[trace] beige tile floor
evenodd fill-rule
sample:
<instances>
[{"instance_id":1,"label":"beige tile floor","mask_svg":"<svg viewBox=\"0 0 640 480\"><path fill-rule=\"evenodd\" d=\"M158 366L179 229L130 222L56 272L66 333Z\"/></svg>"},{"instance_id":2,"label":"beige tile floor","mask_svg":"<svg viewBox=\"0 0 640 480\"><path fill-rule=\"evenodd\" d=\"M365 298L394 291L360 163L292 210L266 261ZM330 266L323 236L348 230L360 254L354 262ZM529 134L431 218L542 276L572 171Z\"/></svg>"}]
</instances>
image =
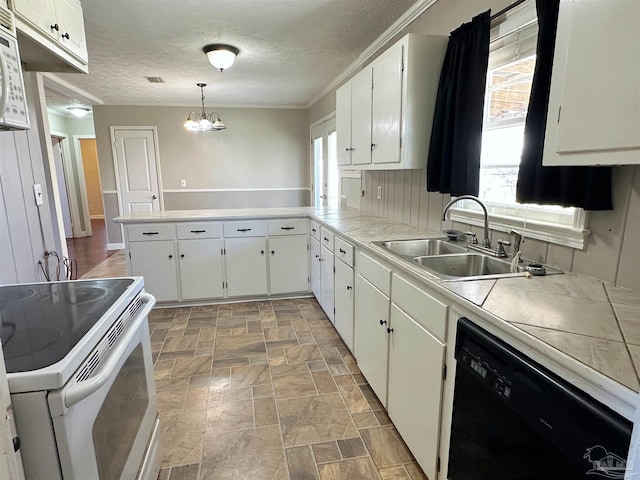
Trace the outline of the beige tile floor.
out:
<instances>
[{"instance_id":1,"label":"beige tile floor","mask_svg":"<svg viewBox=\"0 0 640 480\"><path fill-rule=\"evenodd\" d=\"M314 298L175 308L155 308L149 318L162 436L163 460L159 480L417 480L426 478L405 446L380 403L360 372L355 360ZM82 277L94 278L126 275L126 257L120 251Z\"/></svg>"}]
</instances>

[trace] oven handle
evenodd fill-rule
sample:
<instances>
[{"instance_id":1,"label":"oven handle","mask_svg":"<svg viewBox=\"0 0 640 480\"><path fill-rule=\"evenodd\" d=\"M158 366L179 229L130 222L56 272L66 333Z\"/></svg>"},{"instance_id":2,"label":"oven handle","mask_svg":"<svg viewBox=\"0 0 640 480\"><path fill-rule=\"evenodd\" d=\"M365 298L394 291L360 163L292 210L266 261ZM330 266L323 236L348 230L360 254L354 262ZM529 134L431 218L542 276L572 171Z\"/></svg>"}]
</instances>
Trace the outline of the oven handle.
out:
<instances>
[{"instance_id":1,"label":"oven handle","mask_svg":"<svg viewBox=\"0 0 640 480\"><path fill-rule=\"evenodd\" d=\"M64 402L67 408L68 408L91 395L106 383L124 354L130 343L137 334L141 324L145 322L149 313L156 303L155 297L145 292L141 293L141 299L144 305L143 309L139 311L136 317L129 326L127 334L120 339L119 346L112 352L108 360L97 374L87 380L75 385L68 390L65 395Z\"/></svg>"}]
</instances>

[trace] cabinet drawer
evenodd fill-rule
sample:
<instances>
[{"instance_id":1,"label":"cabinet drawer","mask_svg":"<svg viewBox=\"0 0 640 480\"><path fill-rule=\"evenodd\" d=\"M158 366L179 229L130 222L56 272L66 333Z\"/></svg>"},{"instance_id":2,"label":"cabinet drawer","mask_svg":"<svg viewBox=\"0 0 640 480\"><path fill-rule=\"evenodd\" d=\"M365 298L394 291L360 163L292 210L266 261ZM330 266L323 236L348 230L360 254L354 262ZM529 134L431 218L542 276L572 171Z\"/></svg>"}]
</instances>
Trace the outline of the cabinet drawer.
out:
<instances>
[{"instance_id":1,"label":"cabinet drawer","mask_svg":"<svg viewBox=\"0 0 640 480\"><path fill-rule=\"evenodd\" d=\"M170 240L175 239L175 224L144 224L140 225L127 225L128 238L130 242L143 241Z\"/></svg>"},{"instance_id":2,"label":"cabinet drawer","mask_svg":"<svg viewBox=\"0 0 640 480\"><path fill-rule=\"evenodd\" d=\"M420 325L432 333L441 340L445 340L446 334L447 310L447 305L434 298L426 292L404 279L394 274L393 281L392 301L396 305Z\"/></svg>"},{"instance_id":3,"label":"cabinet drawer","mask_svg":"<svg viewBox=\"0 0 640 480\"><path fill-rule=\"evenodd\" d=\"M320 232L320 241L322 245L332 252L334 251L334 234L330 231L324 227L321 227Z\"/></svg>"},{"instance_id":4,"label":"cabinet drawer","mask_svg":"<svg viewBox=\"0 0 640 480\"><path fill-rule=\"evenodd\" d=\"M308 219L285 219L281 220L268 220L268 230L269 236L294 235L306 235L308 232Z\"/></svg>"},{"instance_id":5,"label":"cabinet drawer","mask_svg":"<svg viewBox=\"0 0 640 480\"><path fill-rule=\"evenodd\" d=\"M264 236L266 233L266 226L264 221L254 220L248 221L226 222L224 224L224 236L228 238L241 237L251 237Z\"/></svg>"},{"instance_id":6,"label":"cabinet drawer","mask_svg":"<svg viewBox=\"0 0 640 480\"><path fill-rule=\"evenodd\" d=\"M391 286L391 271L375 260L361 252L358 255L358 259L357 263L358 267L358 273L387 296L390 296Z\"/></svg>"},{"instance_id":7,"label":"cabinet drawer","mask_svg":"<svg viewBox=\"0 0 640 480\"><path fill-rule=\"evenodd\" d=\"M209 238L220 238L222 235L222 224L215 222L195 222L191 223L181 223L177 224L177 238L180 239Z\"/></svg>"},{"instance_id":8,"label":"cabinet drawer","mask_svg":"<svg viewBox=\"0 0 640 480\"><path fill-rule=\"evenodd\" d=\"M315 238L319 241L320 241L320 225L316 222L314 221L310 221L310 232L311 236Z\"/></svg>"},{"instance_id":9,"label":"cabinet drawer","mask_svg":"<svg viewBox=\"0 0 640 480\"><path fill-rule=\"evenodd\" d=\"M338 237L335 237L334 242L335 249L334 254L349 266L353 267L353 246L345 241Z\"/></svg>"}]
</instances>

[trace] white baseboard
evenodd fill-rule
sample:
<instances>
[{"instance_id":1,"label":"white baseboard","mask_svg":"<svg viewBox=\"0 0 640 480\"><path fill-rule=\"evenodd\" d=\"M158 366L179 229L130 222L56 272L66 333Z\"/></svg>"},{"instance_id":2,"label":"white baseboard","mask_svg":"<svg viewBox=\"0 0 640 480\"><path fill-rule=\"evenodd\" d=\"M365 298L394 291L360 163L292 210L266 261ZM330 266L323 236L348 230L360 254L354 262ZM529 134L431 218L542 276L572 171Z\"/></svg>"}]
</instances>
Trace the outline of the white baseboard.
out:
<instances>
[{"instance_id":1,"label":"white baseboard","mask_svg":"<svg viewBox=\"0 0 640 480\"><path fill-rule=\"evenodd\" d=\"M124 243L108 243L107 246L107 250L118 250L126 248Z\"/></svg>"}]
</instances>

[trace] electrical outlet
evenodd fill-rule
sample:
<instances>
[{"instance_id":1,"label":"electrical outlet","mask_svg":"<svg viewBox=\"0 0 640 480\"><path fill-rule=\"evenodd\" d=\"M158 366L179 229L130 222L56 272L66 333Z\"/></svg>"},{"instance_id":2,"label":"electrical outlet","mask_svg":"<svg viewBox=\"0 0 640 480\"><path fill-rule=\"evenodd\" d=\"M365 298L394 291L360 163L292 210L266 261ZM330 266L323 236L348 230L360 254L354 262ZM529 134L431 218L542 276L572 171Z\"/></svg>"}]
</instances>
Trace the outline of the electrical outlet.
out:
<instances>
[{"instance_id":1,"label":"electrical outlet","mask_svg":"<svg viewBox=\"0 0 640 480\"><path fill-rule=\"evenodd\" d=\"M182 188L186 188L187 184L187 183L186 179L181 179L180 182L180 184Z\"/></svg>"},{"instance_id":2,"label":"electrical outlet","mask_svg":"<svg viewBox=\"0 0 640 480\"><path fill-rule=\"evenodd\" d=\"M382 196L382 192L381 187L379 184L377 187L377 199L380 200Z\"/></svg>"},{"instance_id":3,"label":"electrical outlet","mask_svg":"<svg viewBox=\"0 0 640 480\"><path fill-rule=\"evenodd\" d=\"M41 207L44 203L43 193L41 184L34 184L33 186L36 205Z\"/></svg>"}]
</instances>

